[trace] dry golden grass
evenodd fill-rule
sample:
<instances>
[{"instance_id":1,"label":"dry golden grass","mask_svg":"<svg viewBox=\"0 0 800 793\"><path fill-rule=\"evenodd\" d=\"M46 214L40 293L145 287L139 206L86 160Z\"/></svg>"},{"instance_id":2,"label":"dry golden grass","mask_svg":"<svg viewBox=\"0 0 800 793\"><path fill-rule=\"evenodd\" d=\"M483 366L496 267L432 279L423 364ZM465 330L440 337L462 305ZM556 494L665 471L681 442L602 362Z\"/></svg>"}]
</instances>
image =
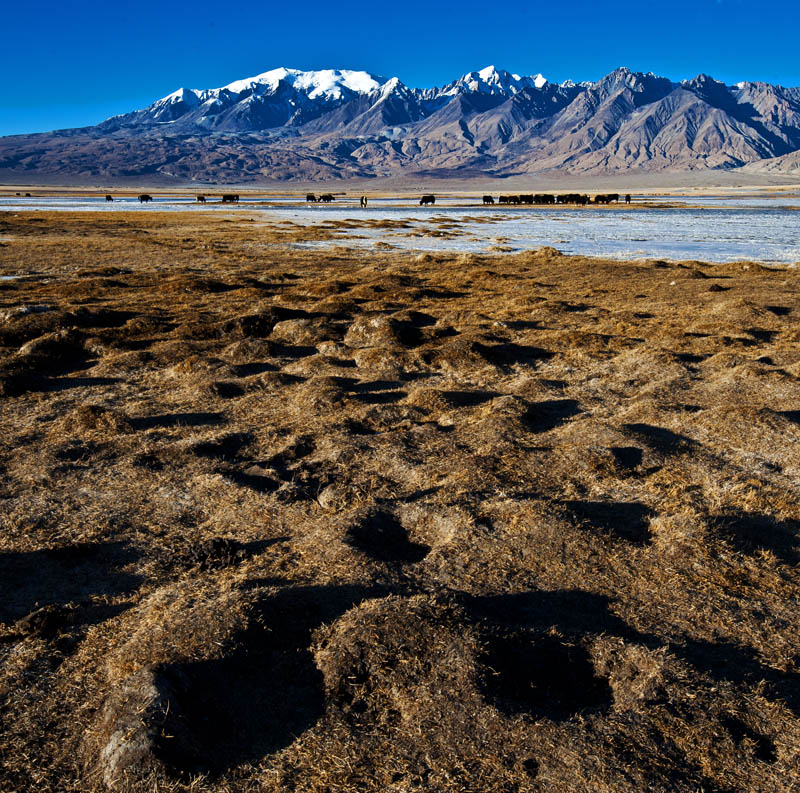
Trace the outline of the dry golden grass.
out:
<instances>
[{"instance_id":1,"label":"dry golden grass","mask_svg":"<svg viewBox=\"0 0 800 793\"><path fill-rule=\"evenodd\" d=\"M792 791L800 777L800 333L800 283L795 272L742 264L615 262L563 256L549 248L508 257L297 249L297 241L341 239L358 225L282 226L201 213L7 214L0 217L0 274L20 276L0 283L0 582L0 791L459 791L491 792Z\"/></svg>"}]
</instances>

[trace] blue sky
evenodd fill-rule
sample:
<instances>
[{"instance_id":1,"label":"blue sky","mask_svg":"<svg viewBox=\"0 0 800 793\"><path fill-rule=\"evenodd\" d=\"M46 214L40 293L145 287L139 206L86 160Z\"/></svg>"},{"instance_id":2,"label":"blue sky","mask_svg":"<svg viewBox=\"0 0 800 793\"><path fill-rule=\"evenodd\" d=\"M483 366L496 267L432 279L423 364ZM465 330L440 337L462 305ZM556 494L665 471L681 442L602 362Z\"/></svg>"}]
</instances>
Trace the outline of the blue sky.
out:
<instances>
[{"instance_id":1,"label":"blue sky","mask_svg":"<svg viewBox=\"0 0 800 793\"><path fill-rule=\"evenodd\" d=\"M420 87L443 84L468 71L492 64L522 74L542 73L552 81L596 79L620 65L680 80L704 72L732 84L744 78L800 86L797 34L800 17L800 0L757 2L750 0L651 0L472 2L327 0L233 3L224 0L96 2L92 0L10 0L4 9L0 46L0 135L94 124L111 115L142 107L182 86L200 88L216 87L281 66L305 69L334 68L361 69Z\"/></svg>"}]
</instances>

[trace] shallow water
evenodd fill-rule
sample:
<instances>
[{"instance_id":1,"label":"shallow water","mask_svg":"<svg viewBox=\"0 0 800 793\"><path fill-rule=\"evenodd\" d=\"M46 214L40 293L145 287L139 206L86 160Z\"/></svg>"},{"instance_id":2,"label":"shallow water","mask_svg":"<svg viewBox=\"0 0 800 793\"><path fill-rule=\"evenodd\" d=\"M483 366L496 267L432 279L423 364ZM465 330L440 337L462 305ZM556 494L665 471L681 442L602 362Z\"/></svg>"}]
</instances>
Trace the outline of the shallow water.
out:
<instances>
[{"instance_id":1,"label":"shallow water","mask_svg":"<svg viewBox=\"0 0 800 793\"><path fill-rule=\"evenodd\" d=\"M519 251L548 245L568 253L624 259L653 258L722 262L749 260L774 264L796 264L800 262L800 210L800 198L788 195L773 198L758 196L732 198L724 196L645 198L659 203L684 202L692 206L635 209L635 205L613 209L535 208L464 206L465 199L440 199L433 208L420 208L414 200L375 199L363 210L349 197L330 205L298 204L296 197L242 200L239 205L212 203L201 205L184 198L157 198L150 204L141 204L133 197L107 202L102 198L0 198L0 211L39 210L62 211L163 211L244 212L260 220L313 226L344 221L409 221L408 229L358 227L332 231L342 244L367 248L379 244L422 251ZM300 245L329 245L329 242L307 242Z\"/></svg>"}]
</instances>

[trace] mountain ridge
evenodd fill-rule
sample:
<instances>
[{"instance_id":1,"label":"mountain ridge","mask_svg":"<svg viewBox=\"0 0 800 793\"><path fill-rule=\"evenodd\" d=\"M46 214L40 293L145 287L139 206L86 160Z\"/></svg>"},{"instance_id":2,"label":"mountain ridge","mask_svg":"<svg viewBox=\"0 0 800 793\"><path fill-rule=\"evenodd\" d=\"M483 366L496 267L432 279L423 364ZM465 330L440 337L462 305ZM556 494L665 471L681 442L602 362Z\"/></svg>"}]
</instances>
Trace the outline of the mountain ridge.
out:
<instances>
[{"instance_id":1,"label":"mountain ridge","mask_svg":"<svg viewBox=\"0 0 800 793\"><path fill-rule=\"evenodd\" d=\"M763 173L797 173L795 152L800 151L800 89L747 80L729 86L705 74L681 81L619 67L595 82L550 82L541 74L522 76L491 66L467 73L443 86L423 89L409 87L396 77L387 78L363 71L333 69L306 71L281 67L213 89L181 88L141 109L114 116L92 127L0 138L0 177L39 174L113 179L153 176L186 181L306 181L422 174L441 177L481 175L500 178L525 174L605 175L617 173L758 170L758 162L769 163Z\"/></svg>"}]
</instances>

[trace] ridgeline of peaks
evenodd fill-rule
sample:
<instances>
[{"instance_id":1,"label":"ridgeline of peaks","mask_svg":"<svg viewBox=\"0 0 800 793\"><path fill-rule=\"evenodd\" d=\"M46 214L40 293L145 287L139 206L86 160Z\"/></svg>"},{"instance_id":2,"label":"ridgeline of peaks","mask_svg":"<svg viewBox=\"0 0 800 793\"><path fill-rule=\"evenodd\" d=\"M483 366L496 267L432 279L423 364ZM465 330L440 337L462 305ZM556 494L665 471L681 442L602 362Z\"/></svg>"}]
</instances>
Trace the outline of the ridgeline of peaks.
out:
<instances>
[{"instance_id":1,"label":"ridgeline of peaks","mask_svg":"<svg viewBox=\"0 0 800 793\"><path fill-rule=\"evenodd\" d=\"M30 173L124 178L149 177L227 181L348 178L418 173L430 176L502 176L550 172L602 174L633 170L641 172L740 168L776 173L797 173L800 160L800 90L751 81L729 86L703 74L678 83L656 75L619 68L596 82L549 83L542 75L522 76L489 66L438 88L420 89L405 86L397 77L386 78L361 71L276 69L211 90L182 88L143 109L110 118L95 127L0 139L0 174Z\"/></svg>"},{"instance_id":2,"label":"ridgeline of peaks","mask_svg":"<svg viewBox=\"0 0 800 793\"><path fill-rule=\"evenodd\" d=\"M182 88L141 110L111 118L101 125L107 131L124 127L166 123L217 131L254 132L284 126L299 127L338 107L355 101L366 111L376 105L394 100L408 104L408 113L397 115L395 123L408 123L430 115L458 96L477 96L491 98L488 104L496 104L528 88L541 89L548 83L543 76L524 77L490 66L479 71L471 72L440 88L418 89L406 87L396 76L389 79L361 71L337 70L304 71L280 68L215 89L202 90Z\"/></svg>"}]
</instances>

